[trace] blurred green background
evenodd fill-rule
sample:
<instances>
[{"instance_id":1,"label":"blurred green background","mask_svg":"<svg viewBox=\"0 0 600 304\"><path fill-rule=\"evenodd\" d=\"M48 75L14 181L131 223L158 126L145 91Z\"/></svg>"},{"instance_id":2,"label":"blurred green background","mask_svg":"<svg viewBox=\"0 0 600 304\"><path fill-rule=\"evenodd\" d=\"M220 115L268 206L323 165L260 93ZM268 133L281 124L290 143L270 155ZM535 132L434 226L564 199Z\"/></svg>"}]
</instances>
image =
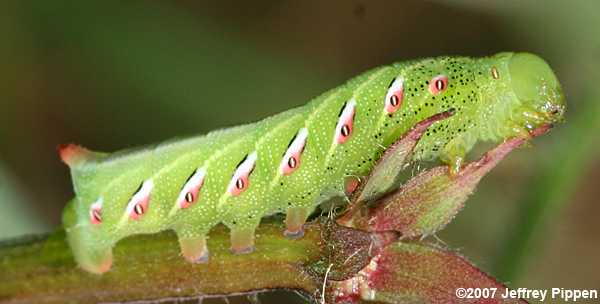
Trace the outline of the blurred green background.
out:
<instances>
[{"instance_id":1,"label":"blurred green background","mask_svg":"<svg viewBox=\"0 0 600 304\"><path fill-rule=\"evenodd\" d=\"M72 195L69 172L57 157L56 148L59 143L75 142L96 150L109 151L161 141L168 138L206 132L212 129L256 120L306 102L322 92L371 67L405 59L439 55L487 55L506 50L536 52L548 61L562 82L568 100L567 123L553 130L549 135L535 140L532 148L517 150L484 180L461 214L437 237L510 286L536 288L598 288L600 284L599 202L600 194L600 2L596 1L325 1L221 1L212 3L201 1L99 1L93 2L31 1L3 1L0 10L0 238L49 231L59 226L62 206Z\"/></svg>"}]
</instances>

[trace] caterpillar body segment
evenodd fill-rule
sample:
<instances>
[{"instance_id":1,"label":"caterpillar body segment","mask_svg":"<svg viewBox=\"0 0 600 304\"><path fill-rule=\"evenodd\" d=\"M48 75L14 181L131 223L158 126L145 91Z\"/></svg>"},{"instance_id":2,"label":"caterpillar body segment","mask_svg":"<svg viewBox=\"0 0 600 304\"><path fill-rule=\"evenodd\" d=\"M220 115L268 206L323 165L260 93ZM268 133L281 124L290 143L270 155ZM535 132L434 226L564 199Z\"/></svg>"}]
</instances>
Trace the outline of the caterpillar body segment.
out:
<instances>
[{"instance_id":1,"label":"caterpillar body segment","mask_svg":"<svg viewBox=\"0 0 600 304\"><path fill-rule=\"evenodd\" d=\"M558 81L546 63L537 56L524 53L501 53L486 58L446 57L417 60L375 68L316 98L304 106L290 110L251 124L215 131L203 136L170 141L149 147L110 154L92 152L76 146L65 146L60 150L62 159L70 166L76 195L64 211L63 220L74 255L82 268L97 273L108 271L112 262L112 247L121 239L132 234L149 233L172 229L178 236L182 254L189 262L202 263L209 261L206 236L212 227L223 222L231 231L231 250L235 253L248 253L254 251L254 231L263 216L279 212L286 213L286 237L301 238L305 220L318 205L335 196L346 196L357 188L360 177L367 176L385 150L416 124L439 113L452 112L452 117L432 123L415 147L411 161L439 159L448 164L451 171L459 170L466 153L480 140L497 141L523 134L542 124L560 120L564 111L563 97Z\"/></svg>"}]
</instances>

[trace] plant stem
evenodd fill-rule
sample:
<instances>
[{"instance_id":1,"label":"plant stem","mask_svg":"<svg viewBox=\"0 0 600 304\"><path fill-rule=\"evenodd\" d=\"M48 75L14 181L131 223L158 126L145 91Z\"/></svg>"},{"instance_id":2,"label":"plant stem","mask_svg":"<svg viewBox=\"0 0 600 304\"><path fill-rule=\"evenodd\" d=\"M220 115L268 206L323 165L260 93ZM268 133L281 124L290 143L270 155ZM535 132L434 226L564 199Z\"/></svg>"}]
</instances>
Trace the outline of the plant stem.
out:
<instances>
[{"instance_id":1,"label":"plant stem","mask_svg":"<svg viewBox=\"0 0 600 304\"><path fill-rule=\"evenodd\" d=\"M176 236L171 232L148 235L137 235L119 242L113 250L114 264L110 271L101 275L85 272L76 266L62 229L47 237L0 243L0 260L2 267L0 274L0 303L72 303L113 302L139 300L156 301L250 294L271 289L291 289L300 291L315 299L319 298L327 271L329 280L344 280L353 276L367 265L372 257L397 238L395 233L370 233L340 226L328 219L306 224L304 237L293 240L283 237L284 226L282 222L268 221L260 225L256 232L256 251L250 254L236 255L230 252L229 231L223 226L218 226L210 232L208 243L210 254L209 263L193 264L186 262L180 254Z\"/></svg>"},{"instance_id":2,"label":"plant stem","mask_svg":"<svg viewBox=\"0 0 600 304\"><path fill-rule=\"evenodd\" d=\"M119 243L114 250L115 265L108 273L101 275L87 273L76 266L62 230L43 238L17 243L0 243L0 260L2 264L0 274L0 303L75 303L110 302L139 299L162 299L194 296L198 297L241 293L276 288L296 289L311 293L321 287L318 276L310 271L309 266L319 260L322 254L320 226L316 224L307 225L305 237L297 240L289 240L282 236L283 227L279 224L270 223L258 227L257 234L257 252L247 255L234 255L229 252L229 237L227 229L220 227L212 231L208 244L211 253L209 264L190 264L181 257L175 235L169 232L152 235L140 235L129 238Z\"/></svg>"}]
</instances>

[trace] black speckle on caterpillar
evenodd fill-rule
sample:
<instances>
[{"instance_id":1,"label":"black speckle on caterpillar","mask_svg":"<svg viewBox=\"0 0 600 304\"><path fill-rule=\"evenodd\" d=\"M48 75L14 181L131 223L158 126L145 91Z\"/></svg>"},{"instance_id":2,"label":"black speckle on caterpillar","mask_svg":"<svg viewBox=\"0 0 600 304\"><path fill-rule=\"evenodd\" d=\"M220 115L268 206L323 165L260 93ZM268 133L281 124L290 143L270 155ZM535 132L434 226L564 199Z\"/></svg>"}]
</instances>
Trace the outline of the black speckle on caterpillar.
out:
<instances>
[{"instance_id":1,"label":"black speckle on caterpillar","mask_svg":"<svg viewBox=\"0 0 600 304\"><path fill-rule=\"evenodd\" d=\"M82 268L95 273L108 271L112 262L112 247L121 239L132 234L151 233L171 229L177 233L183 256L190 262L201 263L209 260L205 237L216 224L223 223L231 229L231 248L234 253L246 253L254 251L254 231L263 216L282 211L286 213L286 235L291 238L302 237L304 222L317 206L333 197L347 195L356 189L357 183L348 183L347 177L362 177L368 174L384 150L418 122L441 112L454 111L453 117L432 124L416 146L412 161L441 159L454 171L459 169L466 154L477 141L500 141L513 136L519 136L540 125L558 120L565 111L559 83L549 66L537 56L525 53L502 53L486 58L442 57L398 63L373 69L316 98L305 105L253 123L179 141L170 141L148 148L110 154L95 152L73 145L60 148L61 159L70 166L76 196L63 212L63 220L74 255Z\"/></svg>"}]
</instances>

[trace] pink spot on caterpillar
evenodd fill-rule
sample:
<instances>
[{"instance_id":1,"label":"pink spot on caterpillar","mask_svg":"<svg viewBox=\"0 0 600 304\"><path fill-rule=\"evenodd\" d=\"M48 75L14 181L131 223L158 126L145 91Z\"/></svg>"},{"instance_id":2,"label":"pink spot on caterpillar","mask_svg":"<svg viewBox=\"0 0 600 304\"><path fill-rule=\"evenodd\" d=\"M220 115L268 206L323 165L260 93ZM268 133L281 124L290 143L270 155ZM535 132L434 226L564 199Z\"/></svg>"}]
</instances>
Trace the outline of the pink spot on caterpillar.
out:
<instances>
[{"instance_id":1,"label":"pink spot on caterpillar","mask_svg":"<svg viewBox=\"0 0 600 304\"><path fill-rule=\"evenodd\" d=\"M341 112L336 126L334 138L334 143L341 144L345 143L351 135L353 130L353 122L355 114L356 103L354 99L352 99L346 103L343 108Z\"/></svg>"},{"instance_id":2,"label":"pink spot on caterpillar","mask_svg":"<svg viewBox=\"0 0 600 304\"><path fill-rule=\"evenodd\" d=\"M89 214L90 218L90 222L94 225L98 225L102 223L102 206L103 202L102 198L100 198L90 206Z\"/></svg>"},{"instance_id":3,"label":"pink spot on caterpillar","mask_svg":"<svg viewBox=\"0 0 600 304\"><path fill-rule=\"evenodd\" d=\"M446 90L448 85L448 77L444 75L438 75L431 79L430 83L429 84L429 90L434 96L438 95Z\"/></svg>"},{"instance_id":4,"label":"pink spot on caterpillar","mask_svg":"<svg viewBox=\"0 0 600 304\"><path fill-rule=\"evenodd\" d=\"M198 168L188 179L184 185L178 197L177 202L178 206L182 209L188 208L190 206L198 200L199 191L203 184L205 178L206 172L204 168Z\"/></svg>"},{"instance_id":5,"label":"pink spot on caterpillar","mask_svg":"<svg viewBox=\"0 0 600 304\"><path fill-rule=\"evenodd\" d=\"M126 211L130 218L134 220L139 220L147 211L149 206L150 196L152 190L154 185L152 180L145 180L127 204Z\"/></svg>"},{"instance_id":6,"label":"pink spot on caterpillar","mask_svg":"<svg viewBox=\"0 0 600 304\"><path fill-rule=\"evenodd\" d=\"M387 114L391 114L397 111L400 107L402 103L403 99L403 80L395 78L390 85L386 95L384 105L384 109Z\"/></svg>"},{"instance_id":7,"label":"pink spot on caterpillar","mask_svg":"<svg viewBox=\"0 0 600 304\"><path fill-rule=\"evenodd\" d=\"M244 191L249 187L249 177L254 169L256 163L257 155L255 150L244 158L237 167L228 187L228 193L233 196L237 196Z\"/></svg>"},{"instance_id":8,"label":"pink spot on caterpillar","mask_svg":"<svg viewBox=\"0 0 600 304\"><path fill-rule=\"evenodd\" d=\"M300 166L301 158L301 154L303 153L306 143L308 134L308 130L305 128L301 128L290 143L286 152L285 152L279 168L281 174L285 175L289 175L294 171Z\"/></svg>"},{"instance_id":9,"label":"pink spot on caterpillar","mask_svg":"<svg viewBox=\"0 0 600 304\"><path fill-rule=\"evenodd\" d=\"M63 162L69 166L69 167L76 166L82 163L87 159L91 157L92 152L87 149L75 144L68 144L64 145L59 145L58 149L59 155Z\"/></svg>"}]
</instances>

